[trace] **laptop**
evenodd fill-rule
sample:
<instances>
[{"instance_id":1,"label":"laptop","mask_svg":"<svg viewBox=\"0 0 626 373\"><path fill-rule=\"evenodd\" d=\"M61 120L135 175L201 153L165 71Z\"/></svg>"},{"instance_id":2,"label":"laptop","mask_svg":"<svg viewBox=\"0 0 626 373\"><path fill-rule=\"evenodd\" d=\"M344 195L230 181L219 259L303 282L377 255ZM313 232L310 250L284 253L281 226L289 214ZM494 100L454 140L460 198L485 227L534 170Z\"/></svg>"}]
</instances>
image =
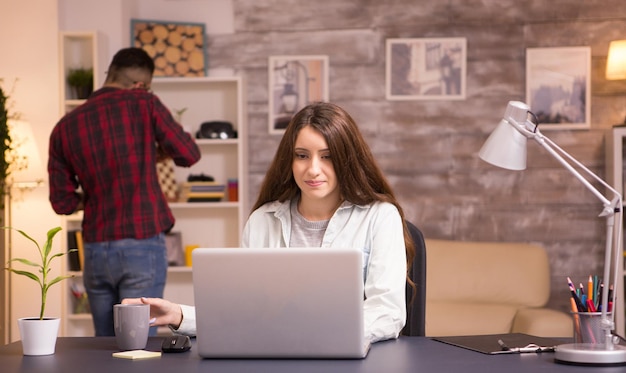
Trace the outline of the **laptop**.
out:
<instances>
[{"instance_id":1,"label":"laptop","mask_svg":"<svg viewBox=\"0 0 626 373\"><path fill-rule=\"evenodd\" d=\"M204 358L364 358L369 350L369 343L364 337L363 304L364 293L363 284L362 251L352 248L197 248L192 253L192 267L197 329L197 353Z\"/></svg>"}]
</instances>

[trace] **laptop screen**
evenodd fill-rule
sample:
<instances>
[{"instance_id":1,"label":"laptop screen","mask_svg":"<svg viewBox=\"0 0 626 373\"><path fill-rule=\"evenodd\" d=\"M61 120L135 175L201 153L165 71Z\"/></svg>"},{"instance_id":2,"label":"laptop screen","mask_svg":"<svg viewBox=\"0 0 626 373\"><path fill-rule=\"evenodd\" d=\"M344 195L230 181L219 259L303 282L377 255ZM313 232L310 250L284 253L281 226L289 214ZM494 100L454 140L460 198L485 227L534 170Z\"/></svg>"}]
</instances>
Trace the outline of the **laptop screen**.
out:
<instances>
[{"instance_id":1,"label":"laptop screen","mask_svg":"<svg viewBox=\"0 0 626 373\"><path fill-rule=\"evenodd\" d=\"M342 358L361 358L366 355L368 344L364 341L363 322L363 287L362 254L358 248L316 248L247 248L195 249L193 253L193 281L196 312L198 353L203 357Z\"/></svg>"}]
</instances>

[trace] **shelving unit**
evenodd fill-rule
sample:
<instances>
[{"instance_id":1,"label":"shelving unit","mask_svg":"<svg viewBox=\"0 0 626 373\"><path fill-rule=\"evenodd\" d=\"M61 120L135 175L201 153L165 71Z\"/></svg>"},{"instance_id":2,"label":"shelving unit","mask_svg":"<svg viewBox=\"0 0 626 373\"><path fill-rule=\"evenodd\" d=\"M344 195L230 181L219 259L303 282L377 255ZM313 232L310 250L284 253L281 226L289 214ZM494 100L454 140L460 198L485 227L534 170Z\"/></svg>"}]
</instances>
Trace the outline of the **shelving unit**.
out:
<instances>
[{"instance_id":1,"label":"shelving unit","mask_svg":"<svg viewBox=\"0 0 626 373\"><path fill-rule=\"evenodd\" d=\"M61 330L60 335L65 336L94 336L94 330L91 319L90 313L76 313L77 301L72 293L72 287L75 283L82 287L82 272L76 271L68 271L68 260L61 260L63 273L74 276L63 283L67 290L63 292L62 309L63 315L61 319ZM83 215L81 211L76 213L62 218L62 230L59 234L62 247L67 249L68 245L67 235L69 231L80 229Z\"/></svg>"},{"instance_id":2,"label":"shelving unit","mask_svg":"<svg viewBox=\"0 0 626 373\"><path fill-rule=\"evenodd\" d=\"M94 72L93 87L97 88L99 85L97 72L99 72L97 55L98 47L97 32L61 32L59 41L60 47L60 69L59 73L61 92L61 104L60 113L65 114L86 101L77 99L67 82L67 75L71 69L82 68L92 68Z\"/></svg>"},{"instance_id":3,"label":"shelving unit","mask_svg":"<svg viewBox=\"0 0 626 373\"><path fill-rule=\"evenodd\" d=\"M605 141L606 145L606 181L624 197L626 168L626 127L614 127L606 133ZM624 280L624 274L626 271L626 261L623 260L619 269L618 278L617 305L615 309L616 330L619 335L624 335L625 331L625 306L624 301L625 297ZM621 227L622 231L621 245L623 250L624 235L626 234L626 227ZM626 206L623 201L622 206L622 215L623 217ZM622 257L626 260L626 251ZM626 223L626 218L623 222ZM620 230L620 227L615 228Z\"/></svg>"},{"instance_id":4,"label":"shelving unit","mask_svg":"<svg viewBox=\"0 0 626 373\"><path fill-rule=\"evenodd\" d=\"M247 195L247 152L242 77L200 77L198 78L153 78L152 90L173 113L185 109L180 121L184 128L194 136L203 122L218 120L231 122L238 134L238 138L221 140L217 139L196 139L202 154L201 160L190 168L177 167L175 171L176 179L179 184L184 182L190 174L203 174L212 176L218 184L226 184L229 179L238 179L238 201L178 203L169 204L176 218L176 222L173 231L182 231L183 247L190 245L198 245L202 247L239 247L240 238L248 211L243 197Z\"/></svg>"},{"instance_id":5,"label":"shelving unit","mask_svg":"<svg viewBox=\"0 0 626 373\"><path fill-rule=\"evenodd\" d=\"M194 135L203 122L216 120L231 122L238 134L237 138L224 140L196 139L202 155L201 161L189 168L175 167L175 177L179 185L186 181L189 174L203 174L213 176L216 182L226 185L229 179L238 179L238 201L229 201L228 196L221 202L181 202L169 203L176 220L173 232L181 232L182 246L219 247L238 247L248 210L245 201L247 194L247 139L244 107L243 80L239 76L218 77L153 78L152 90L176 117L177 112L185 109L179 120L186 131ZM61 77L63 90L61 96L61 114L66 113L85 101L72 98L64 78L70 67L92 66L97 70L95 52L97 48L96 34L89 32L74 33L62 32L61 37ZM71 290L72 281L82 282L82 272L67 272L68 265L64 260L62 271L74 276L66 285L61 332L63 336L88 336L94 333L90 313L75 313L75 303ZM169 300L180 303L193 304L192 276L191 267L169 267L164 297ZM63 232L62 247L67 247L67 231L81 228L82 212L62 218ZM99 87L95 81L93 87Z\"/></svg>"}]
</instances>

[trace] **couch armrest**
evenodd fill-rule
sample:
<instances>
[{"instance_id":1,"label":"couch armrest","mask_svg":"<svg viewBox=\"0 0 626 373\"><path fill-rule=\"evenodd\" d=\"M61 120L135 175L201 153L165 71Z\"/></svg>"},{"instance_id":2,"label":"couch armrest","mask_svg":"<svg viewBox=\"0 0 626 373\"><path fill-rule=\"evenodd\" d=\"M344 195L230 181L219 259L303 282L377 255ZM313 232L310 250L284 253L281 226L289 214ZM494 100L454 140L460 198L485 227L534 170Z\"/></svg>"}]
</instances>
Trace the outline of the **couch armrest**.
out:
<instances>
[{"instance_id":1,"label":"couch armrest","mask_svg":"<svg viewBox=\"0 0 626 373\"><path fill-rule=\"evenodd\" d=\"M543 308L520 308L513 319L512 333L523 333L543 337L573 337L573 322L571 316L563 312L551 309Z\"/></svg>"},{"instance_id":2,"label":"couch armrest","mask_svg":"<svg viewBox=\"0 0 626 373\"><path fill-rule=\"evenodd\" d=\"M443 302L431 301L427 304L426 311L426 336L446 336L469 335L496 334L502 334L509 333L512 327L512 323L517 312L517 307L505 304L463 303Z\"/></svg>"}]
</instances>

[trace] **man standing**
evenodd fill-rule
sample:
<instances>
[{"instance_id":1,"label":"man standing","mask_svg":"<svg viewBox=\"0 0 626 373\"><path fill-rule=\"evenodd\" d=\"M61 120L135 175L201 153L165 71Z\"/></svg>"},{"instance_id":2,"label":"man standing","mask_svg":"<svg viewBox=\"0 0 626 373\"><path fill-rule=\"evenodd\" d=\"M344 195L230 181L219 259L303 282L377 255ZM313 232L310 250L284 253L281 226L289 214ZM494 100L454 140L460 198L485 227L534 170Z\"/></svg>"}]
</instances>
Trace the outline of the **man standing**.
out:
<instances>
[{"instance_id":1,"label":"man standing","mask_svg":"<svg viewBox=\"0 0 626 373\"><path fill-rule=\"evenodd\" d=\"M64 116L55 126L50 137L48 169L50 184L50 203L57 214L71 214L78 210L85 209L82 225L84 244L84 260L83 277L92 313L96 336L114 336L113 305L128 297L162 297L167 273L167 258L164 234L174 226L174 218L159 184L156 165L160 152L172 158L177 166L189 167L200 159L200 152L192 137L182 129L159 99L149 92L155 65L150 56L140 48L125 48L116 53L109 67L103 87L92 94L84 104Z\"/></svg>"}]
</instances>

